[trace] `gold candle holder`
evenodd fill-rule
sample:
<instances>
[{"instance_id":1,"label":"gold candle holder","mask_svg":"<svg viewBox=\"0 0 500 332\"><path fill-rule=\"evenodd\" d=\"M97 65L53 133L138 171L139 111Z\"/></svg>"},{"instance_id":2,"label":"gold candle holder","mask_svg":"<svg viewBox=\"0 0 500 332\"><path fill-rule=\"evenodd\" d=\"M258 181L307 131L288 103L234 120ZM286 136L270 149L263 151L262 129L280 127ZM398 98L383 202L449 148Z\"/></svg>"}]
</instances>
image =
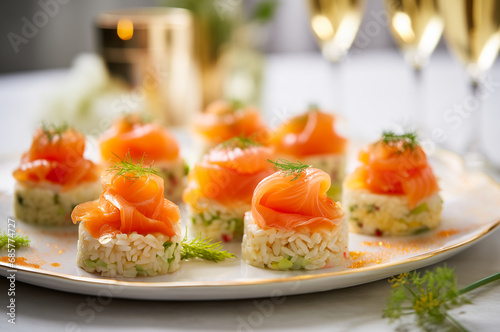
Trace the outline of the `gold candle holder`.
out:
<instances>
[{"instance_id":1,"label":"gold candle holder","mask_svg":"<svg viewBox=\"0 0 500 332\"><path fill-rule=\"evenodd\" d=\"M100 52L111 76L125 82L131 89L139 89L144 96L148 110L154 117L165 125L174 126L186 125L191 117L201 108L201 93L199 77L194 51L194 24L192 15L189 11L177 8L170 8L152 7L115 10L98 15L96 22L99 40Z\"/></svg>"}]
</instances>

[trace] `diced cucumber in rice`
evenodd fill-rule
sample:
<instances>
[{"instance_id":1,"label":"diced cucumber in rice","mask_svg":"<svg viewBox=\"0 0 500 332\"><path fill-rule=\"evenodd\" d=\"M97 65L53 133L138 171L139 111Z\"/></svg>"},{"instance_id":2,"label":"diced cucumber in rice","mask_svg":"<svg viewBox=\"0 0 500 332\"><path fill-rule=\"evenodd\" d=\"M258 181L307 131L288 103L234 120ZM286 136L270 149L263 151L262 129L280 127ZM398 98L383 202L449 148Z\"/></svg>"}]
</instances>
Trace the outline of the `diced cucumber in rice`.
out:
<instances>
[{"instance_id":1,"label":"diced cucumber in rice","mask_svg":"<svg viewBox=\"0 0 500 332\"><path fill-rule=\"evenodd\" d=\"M273 228L263 229L258 226L254 221L250 211L245 214L244 224L245 230L242 243L242 258L248 264L257 267L278 270L312 270L321 268L343 266L345 259L344 255L348 252L348 243L347 224L344 218L341 223L330 230L323 230L316 232L302 232L294 230L288 231Z\"/></svg>"},{"instance_id":2,"label":"diced cucumber in rice","mask_svg":"<svg viewBox=\"0 0 500 332\"><path fill-rule=\"evenodd\" d=\"M200 235L204 238L208 237L216 241L222 241L226 242L235 241L241 241L243 234L243 216L246 211L250 209L250 204L243 204L237 205L229 209L214 201L211 200L205 204L197 204L202 206L203 210L194 208L188 204L187 207L191 222L188 225L189 232L193 237Z\"/></svg>"},{"instance_id":3,"label":"diced cucumber in rice","mask_svg":"<svg viewBox=\"0 0 500 332\"><path fill-rule=\"evenodd\" d=\"M410 214L414 215L419 214L423 212L428 211L428 207L426 202L424 202L416 207L410 211Z\"/></svg>"},{"instance_id":4,"label":"diced cucumber in rice","mask_svg":"<svg viewBox=\"0 0 500 332\"><path fill-rule=\"evenodd\" d=\"M177 202L181 200L182 194L185 187L185 183L186 167L188 168L187 164L180 158L175 159L177 160L171 161L155 162L153 166L158 170L158 175L163 178L164 182L164 193L166 198L172 201Z\"/></svg>"},{"instance_id":5,"label":"diced cucumber in rice","mask_svg":"<svg viewBox=\"0 0 500 332\"><path fill-rule=\"evenodd\" d=\"M97 181L90 183L83 183L69 190L63 190L61 186L57 185L26 183L17 182L14 191L15 200L14 201L14 211L15 217L23 221L34 224L55 226L64 225L72 225L71 214L75 206L81 203L98 199L102 189L101 183Z\"/></svg>"},{"instance_id":6,"label":"diced cucumber in rice","mask_svg":"<svg viewBox=\"0 0 500 332\"><path fill-rule=\"evenodd\" d=\"M350 231L364 234L382 236L414 235L428 231L437 227L440 223L442 208L442 200L438 194L433 195L421 202L415 207L410 210L407 197L403 195L391 195L375 194L363 189L354 189L344 188L342 201L344 206L346 206L346 216L349 226Z\"/></svg>"},{"instance_id":7,"label":"diced cucumber in rice","mask_svg":"<svg viewBox=\"0 0 500 332\"><path fill-rule=\"evenodd\" d=\"M114 277L121 276L129 278L140 276L154 276L168 273L176 271L179 267L180 260L181 256L180 251L181 235L179 222L174 225L176 235L171 238L164 234L159 233L155 234L142 235L135 232L128 234L116 234L101 243L98 239L93 238L91 234L86 230L84 220L79 225L79 234L77 258L77 265L86 271L91 273L95 272L107 277Z\"/></svg>"}]
</instances>

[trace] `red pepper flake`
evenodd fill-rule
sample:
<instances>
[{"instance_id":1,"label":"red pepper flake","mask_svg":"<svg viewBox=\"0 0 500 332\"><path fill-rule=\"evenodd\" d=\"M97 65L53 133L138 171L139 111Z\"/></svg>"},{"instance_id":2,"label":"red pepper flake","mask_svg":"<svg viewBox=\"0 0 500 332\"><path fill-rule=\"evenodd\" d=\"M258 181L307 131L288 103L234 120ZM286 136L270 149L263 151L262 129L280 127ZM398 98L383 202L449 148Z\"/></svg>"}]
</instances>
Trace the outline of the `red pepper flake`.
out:
<instances>
[{"instance_id":1,"label":"red pepper flake","mask_svg":"<svg viewBox=\"0 0 500 332\"><path fill-rule=\"evenodd\" d=\"M373 241L364 241L360 245L372 248L377 252L353 251L349 252L346 259L346 268L359 268L374 264L378 264L391 261L396 257L404 258L406 256L424 252L442 247L444 243L446 243L448 237L460 233L460 230L450 229L448 230L444 230L424 238L409 239L405 241L396 241L388 239L384 240L380 239Z\"/></svg>"},{"instance_id":2,"label":"red pepper flake","mask_svg":"<svg viewBox=\"0 0 500 332\"><path fill-rule=\"evenodd\" d=\"M346 265L347 268L355 269L356 268L361 268L374 263L379 264L383 261L383 256L378 253L373 253L361 251L350 251L348 254Z\"/></svg>"}]
</instances>

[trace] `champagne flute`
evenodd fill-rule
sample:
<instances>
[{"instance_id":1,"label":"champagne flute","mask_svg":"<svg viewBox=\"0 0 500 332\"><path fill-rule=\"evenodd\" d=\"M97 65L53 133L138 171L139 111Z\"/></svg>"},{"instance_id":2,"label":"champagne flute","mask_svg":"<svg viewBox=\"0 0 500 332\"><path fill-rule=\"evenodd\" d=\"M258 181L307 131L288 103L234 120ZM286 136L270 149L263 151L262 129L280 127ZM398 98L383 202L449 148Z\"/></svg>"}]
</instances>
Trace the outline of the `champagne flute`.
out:
<instances>
[{"instance_id":1,"label":"champagne flute","mask_svg":"<svg viewBox=\"0 0 500 332\"><path fill-rule=\"evenodd\" d=\"M396 43L402 52L405 59L413 68L415 85L415 96L413 104L415 108L414 115L418 120L418 116L423 111L421 103L422 97L421 69L428 63L429 59L441 37L443 30L443 21L438 12L438 7L437 0L385 0L386 6L389 13L389 22L390 30ZM417 127L423 127L422 125L417 124Z\"/></svg>"},{"instance_id":2,"label":"champagne flute","mask_svg":"<svg viewBox=\"0 0 500 332\"><path fill-rule=\"evenodd\" d=\"M338 108L342 106L340 104L341 86L339 77L340 75L340 69L339 64L346 55L353 43L361 23L364 7L364 0L308 0L310 12L310 24L321 50L323 56L333 64L334 77L335 83L334 91L337 95Z\"/></svg>"},{"instance_id":3,"label":"champagne flute","mask_svg":"<svg viewBox=\"0 0 500 332\"><path fill-rule=\"evenodd\" d=\"M439 0L439 9L445 23L445 39L450 49L465 67L467 73L470 79L470 87L472 95L476 100L475 107L472 111L471 117L474 127L464 156L467 166L477 169L486 168L488 163L480 147L480 101L478 97L480 92L480 81L493 64L498 54L500 47L500 1L496 0Z\"/></svg>"},{"instance_id":4,"label":"champagne flute","mask_svg":"<svg viewBox=\"0 0 500 332\"><path fill-rule=\"evenodd\" d=\"M443 29L443 21L438 12L438 7L437 0L385 0L390 16L390 29L394 39L403 53L406 61L418 72L427 64L430 56L433 52L441 36Z\"/></svg>"}]
</instances>

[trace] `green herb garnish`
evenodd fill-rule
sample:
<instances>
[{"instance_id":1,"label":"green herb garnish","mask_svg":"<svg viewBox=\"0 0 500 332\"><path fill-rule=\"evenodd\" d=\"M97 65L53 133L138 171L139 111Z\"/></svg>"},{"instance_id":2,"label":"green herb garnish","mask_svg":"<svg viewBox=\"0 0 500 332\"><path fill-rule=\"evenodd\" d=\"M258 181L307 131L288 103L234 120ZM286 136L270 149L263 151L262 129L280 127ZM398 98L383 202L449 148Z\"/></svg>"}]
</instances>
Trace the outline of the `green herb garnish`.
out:
<instances>
[{"instance_id":1,"label":"green herb garnish","mask_svg":"<svg viewBox=\"0 0 500 332\"><path fill-rule=\"evenodd\" d=\"M391 131L384 131L382 135L381 142L382 142L391 146L399 147L401 150L401 152L407 149L413 150L418 144L418 137L416 133L412 132L400 135L398 135ZM403 144L400 147L399 144Z\"/></svg>"},{"instance_id":2,"label":"green herb garnish","mask_svg":"<svg viewBox=\"0 0 500 332\"><path fill-rule=\"evenodd\" d=\"M129 151L123 160L122 158L114 154L117 159L116 163L107 169L108 172L116 172L116 176L122 176L129 180L136 180L144 176L157 175L158 173L157 169L153 168L152 164L148 165L144 165L145 153L143 155L138 163L133 163L131 156Z\"/></svg>"},{"instance_id":3,"label":"green herb garnish","mask_svg":"<svg viewBox=\"0 0 500 332\"><path fill-rule=\"evenodd\" d=\"M268 159L267 161L268 161L274 165L276 170L281 171L282 175L287 177L290 176L294 176L294 178L290 181L294 181L296 180L301 176L302 172L306 170L308 168L312 166L310 165L304 164L297 160L297 162L293 163L287 160L283 159L279 159L275 162L272 161Z\"/></svg>"},{"instance_id":4,"label":"green herb garnish","mask_svg":"<svg viewBox=\"0 0 500 332\"><path fill-rule=\"evenodd\" d=\"M318 104L314 103L310 103L308 106L308 112L318 111L320 109Z\"/></svg>"},{"instance_id":5,"label":"green herb garnish","mask_svg":"<svg viewBox=\"0 0 500 332\"><path fill-rule=\"evenodd\" d=\"M63 123L59 125L42 123L42 129L45 135L46 135L50 142L56 137L57 137L61 138L64 132L68 130L69 128L68 124L67 123Z\"/></svg>"},{"instance_id":6,"label":"green herb garnish","mask_svg":"<svg viewBox=\"0 0 500 332\"><path fill-rule=\"evenodd\" d=\"M252 19L262 24L267 22L271 20L274 16L279 4L277 0L262 0L264 1L259 1L256 5L254 10L252 14Z\"/></svg>"},{"instance_id":7,"label":"green herb garnish","mask_svg":"<svg viewBox=\"0 0 500 332\"><path fill-rule=\"evenodd\" d=\"M216 262L225 260L225 259L237 257L235 255L226 251L221 251L222 247L221 242L211 243L211 238L201 238L201 235L199 235L194 239L188 240L187 235L182 239L181 246L181 260L187 259L198 258L205 260Z\"/></svg>"},{"instance_id":8,"label":"green herb garnish","mask_svg":"<svg viewBox=\"0 0 500 332\"><path fill-rule=\"evenodd\" d=\"M2 232L0 235L0 250L4 248L4 247L8 249L15 248L26 247L30 245L30 241L27 236L16 235L11 237L6 232Z\"/></svg>"},{"instance_id":9,"label":"green herb garnish","mask_svg":"<svg viewBox=\"0 0 500 332\"><path fill-rule=\"evenodd\" d=\"M445 319L449 320L464 332L468 330L446 312L450 309L466 303L471 303L461 295L493 281L500 279L500 272L489 277L476 282L462 289L457 289L456 284L456 276L452 268L443 267L438 267L432 271L427 271L422 275L418 272L414 271L409 273L404 273L390 279L389 280L393 288L387 301L387 307L384 309L383 318L389 318L391 322L404 316L411 315L416 315L417 324L426 330L431 330L437 325L441 324Z\"/></svg>"},{"instance_id":10,"label":"green herb garnish","mask_svg":"<svg viewBox=\"0 0 500 332\"><path fill-rule=\"evenodd\" d=\"M233 111L239 110L243 108L244 108L245 104L240 100L234 99L230 100L229 101L229 102Z\"/></svg>"},{"instance_id":11,"label":"green herb garnish","mask_svg":"<svg viewBox=\"0 0 500 332\"><path fill-rule=\"evenodd\" d=\"M123 116L123 119L127 122L132 125L136 123L145 124L153 122L153 117L151 114L142 112L140 113L128 113Z\"/></svg>"},{"instance_id":12,"label":"green herb garnish","mask_svg":"<svg viewBox=\"0 0 500 332\"><path fill-rule=\"evenodd\" d=\"M241 136L238 137L234 137L221 143L217 146L217 149L232 148L237 148L244 149L257 146L261 146L263 145L255 141L252 138Z\"/></svg>"}]
</instances>

